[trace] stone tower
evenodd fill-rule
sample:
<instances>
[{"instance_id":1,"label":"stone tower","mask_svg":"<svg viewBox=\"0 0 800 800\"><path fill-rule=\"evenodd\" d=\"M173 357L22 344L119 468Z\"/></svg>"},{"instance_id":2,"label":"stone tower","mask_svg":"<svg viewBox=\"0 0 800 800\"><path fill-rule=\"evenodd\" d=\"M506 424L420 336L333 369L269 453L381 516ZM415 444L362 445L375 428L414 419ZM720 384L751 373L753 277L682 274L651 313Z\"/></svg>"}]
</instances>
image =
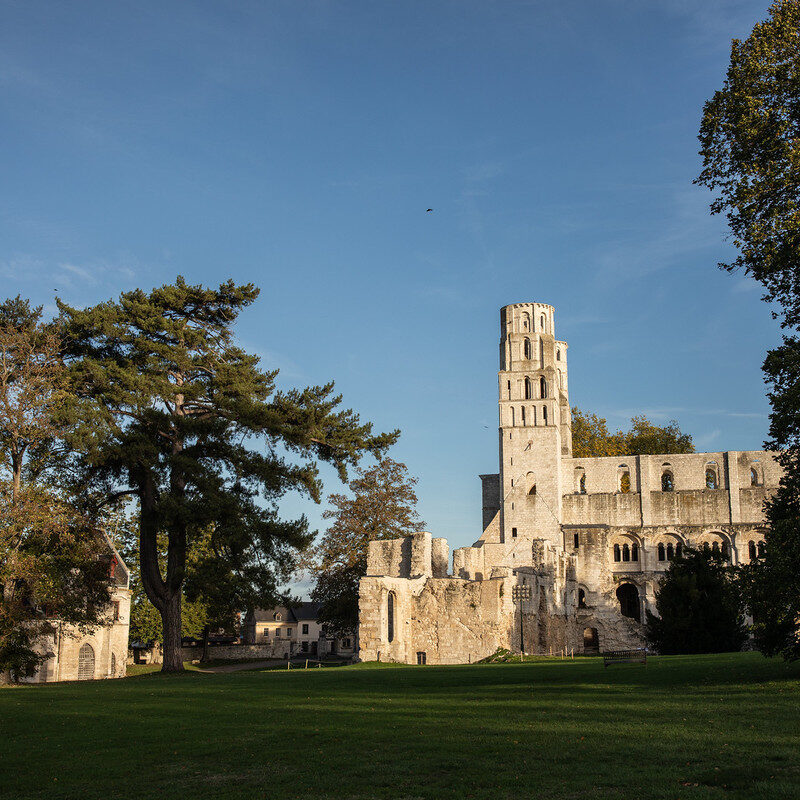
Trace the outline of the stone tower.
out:
<instances>
[{"instance_id":1,"label":"stone tower","mask_svg":"<svg viewBox=\"0 0 800 800\"><path fill-rule=\"evenodd\" d=\"M530 562L532 539L544 539L559 550L563 545L561 528L562 512L562 457L570 459L572 449L566 352L567 344L554 338L554 307L539 303L518 303L501 308L500 370L499 375L500 496L500 521L501 541L506 544L510 563L522 565Z\"/></svg>"}]
</instances>

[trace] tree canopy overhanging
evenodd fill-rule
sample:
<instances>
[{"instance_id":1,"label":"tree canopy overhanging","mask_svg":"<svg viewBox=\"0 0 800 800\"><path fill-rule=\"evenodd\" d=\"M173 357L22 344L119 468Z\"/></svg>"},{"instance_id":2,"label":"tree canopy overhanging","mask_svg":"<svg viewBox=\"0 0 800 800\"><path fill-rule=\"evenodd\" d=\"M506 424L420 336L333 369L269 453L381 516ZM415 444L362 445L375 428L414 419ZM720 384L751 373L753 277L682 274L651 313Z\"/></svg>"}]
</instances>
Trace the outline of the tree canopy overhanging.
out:
<instances>
[{"instance_id":1,"label":"tree canopy overhanging","mask_svg":"<svg viewBox=\"0 0 800 800\"><path fill-rule=\"evenodd\" d=\"M298 552L308 546L313 535L305 518L282 520L277 507L278 498L295 489L318 502L322 490L317 461L332 464L343 481L365 452L380 455L396 440L399 432L377 434L351 410L344 410L332 383L285 391L275 389L277 370L262 371L256 358L234 343L233 326L239 314L257 299L258 288L229 281L216 288L188 285L180 275L176 281L147 293L138 289L82 311L58 301L71 389L79 401L74 414L79 421L70 439L75 455L72 467L88 501L99 505L121 498L134 498L139 504L139 548L142 586L163 620L164 671L180 671L181 590L196 577L186 566L191 544L206 535L213 557L203 565L218 590L213 602L240 608L275 602L278 586L292 573ZM159 558L159 536L166 537L166 564L162 571Z\"/></svg>"}]
</instances>

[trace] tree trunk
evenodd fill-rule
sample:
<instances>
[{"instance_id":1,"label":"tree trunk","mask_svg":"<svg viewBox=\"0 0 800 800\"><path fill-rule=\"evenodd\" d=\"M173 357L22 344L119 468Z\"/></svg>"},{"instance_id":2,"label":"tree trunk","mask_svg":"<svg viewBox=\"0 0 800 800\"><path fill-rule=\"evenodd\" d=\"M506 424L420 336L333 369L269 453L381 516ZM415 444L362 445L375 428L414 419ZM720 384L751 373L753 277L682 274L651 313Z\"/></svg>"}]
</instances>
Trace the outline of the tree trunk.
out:
<instances>
[{"instance_id":1,"label":"tree trunk","mask_svg":"<svg viewBox=\"0 0 800 800\"><path fill-rule=\"evenodd\" d=\"M162 672L179 672L184 670L181 649L181 593L179 588L178 591L170 594L165 603L161 613L163 628L163 655Z\"/></svg>"}]
</instances>

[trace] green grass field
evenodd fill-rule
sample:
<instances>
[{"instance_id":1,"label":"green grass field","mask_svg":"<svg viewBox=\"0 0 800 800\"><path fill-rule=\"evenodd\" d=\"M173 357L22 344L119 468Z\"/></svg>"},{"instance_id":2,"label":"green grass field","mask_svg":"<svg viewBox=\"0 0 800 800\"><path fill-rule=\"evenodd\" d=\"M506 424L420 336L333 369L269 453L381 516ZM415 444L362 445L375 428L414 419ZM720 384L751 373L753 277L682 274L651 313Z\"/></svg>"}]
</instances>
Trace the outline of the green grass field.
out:
<instances>
[{"instance_id":1,"label":"green grass field","mask_svg":"<svg viewBox=\"0 0 800 800\"><path fill-rule=\"evenodd\" d=\"M192 672L178 676L147 674L116 681L9 688L0 691L0 798L159 798L398 798L741 798L800 798L800 664L789 665L754 654L653 658L647 666L621 665L604 670L599 659L444 667L411 667L368 664L335 669L254 671L215 675Z\"/></svg>"}]
</instances>

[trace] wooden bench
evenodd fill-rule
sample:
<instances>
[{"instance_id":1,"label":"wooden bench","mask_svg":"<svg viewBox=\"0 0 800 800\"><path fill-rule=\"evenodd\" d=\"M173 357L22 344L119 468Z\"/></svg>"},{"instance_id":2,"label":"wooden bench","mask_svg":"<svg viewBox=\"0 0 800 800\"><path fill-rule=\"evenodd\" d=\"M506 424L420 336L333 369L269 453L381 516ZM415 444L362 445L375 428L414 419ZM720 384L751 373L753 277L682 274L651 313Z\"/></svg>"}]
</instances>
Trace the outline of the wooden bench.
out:
<instances>
[{"instance_id":1,"label":"wooden bench","mask_svg":"<svg viewBox=\"0 0 800 800\"><path fill-rule=\"evenodd\" d=\"M604 662L604 668L611 664L632 663L641 663L646 665L647 661L647 650L643 648L641 649L610 651L602 653Z\"/></svg>"}]
</instances>

